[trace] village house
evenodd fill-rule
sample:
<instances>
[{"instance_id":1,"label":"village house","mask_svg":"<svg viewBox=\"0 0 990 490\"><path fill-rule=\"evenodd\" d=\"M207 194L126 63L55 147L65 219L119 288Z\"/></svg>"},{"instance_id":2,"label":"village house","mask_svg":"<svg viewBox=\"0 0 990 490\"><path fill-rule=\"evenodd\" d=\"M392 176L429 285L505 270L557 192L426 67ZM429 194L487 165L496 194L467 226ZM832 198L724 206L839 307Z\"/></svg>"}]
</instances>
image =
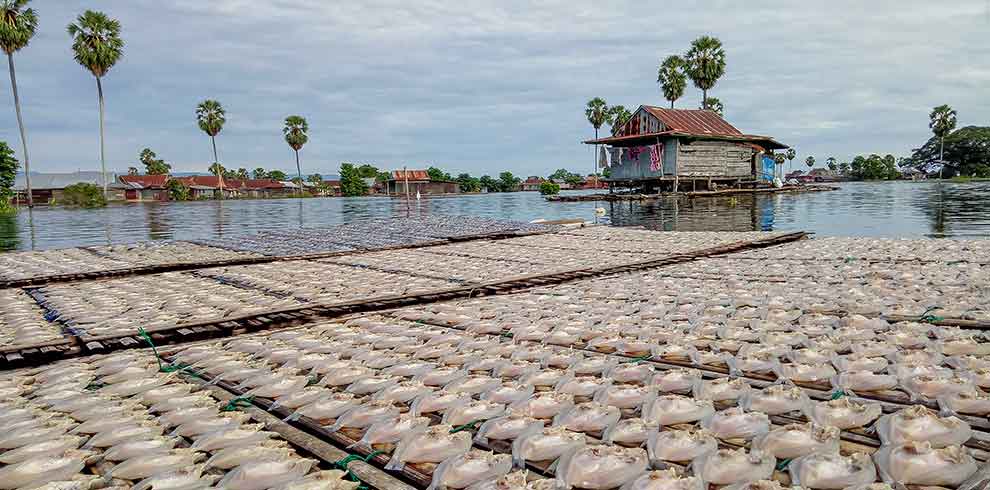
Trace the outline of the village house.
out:
<instances>
[{"instance_id":1,"label":"village house","mask_svg":"<svg viewBox=\"0 0 990 490\"><path fill-rule=\"evenodd\" d=\"M545 180L544 178L537 176L530 176L521 183L521 191L540 191L540 186Z\"/></svg>"},{"instance_id":2,"label":"village house","mask_svg":"<svg viewBox=\"0 0 990 490\"><path fill-rule=\"evenodd\" d=\"M422 195L455 194L460 192L460 188L458 183L454 181L443 181L431 179L426 170L394 170L391 175L390 179L386 182L386 194L393 194L404 195L407 191L411 195L418 193Z\"/></svg>"},{"instance_id":3,"label":"village house","mask_svg":"<svg viewBox=\"0 0 990 490\"><path fill-rule=\"evenodd\" d=\"M744 134L713 111L703 110L672 109L643 105L636 110L628 121L611 136L583 142L587 144L604 145L607 157L602 163L609 164L609 177L604 180L612 187L638 187L647 192L685 190L683 186L688 185L688 190L730 187L768 185L777 175L777 169L772 157L773 151L788 147L766 136Z\"/></svg>"},{"instance_id":4,"label":"village house","mask_svg":"<svg viewBox=\"0 0 990 490\"><path fill-rule=\"evenodd\" d=\"M31 173L32 195L35 204L47 204L61 201L64 196L63 192L66 187L79 183L87 183L103 188L103 174L98 171L78 171L63 173ZM116 173L107 172L108 183L108 200L124 200L126 186L118 182ZM26 182L24 173L17 173L13 188L15 192L14 203L23 203L27 201Z\"/></svg>"},{"instance_id":5,"label":"village house","mask_svg":"<svg viewBox=\"0 0 990 490\"><path fill-rule=\"evenodd\" d=\"M165 201L169 199L167 184L170 179L170 175L123 175L119 177L119 182L125 186L124 195L125 199L129 201Z\"/></svg>"}]
</instances>

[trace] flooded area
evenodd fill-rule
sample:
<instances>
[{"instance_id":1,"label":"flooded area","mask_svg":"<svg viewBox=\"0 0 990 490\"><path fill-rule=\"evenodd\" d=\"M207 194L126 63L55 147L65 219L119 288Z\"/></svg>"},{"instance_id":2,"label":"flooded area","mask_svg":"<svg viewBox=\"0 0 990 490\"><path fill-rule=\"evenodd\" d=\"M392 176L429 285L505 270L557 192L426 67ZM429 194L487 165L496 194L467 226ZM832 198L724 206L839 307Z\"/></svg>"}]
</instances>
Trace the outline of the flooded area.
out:
<instances>
[{"instance_id":1,"label":"flooded area","mask_svg":"<svg viewBox=\"0 0 990 490\"><path fill-rule=\"evenodd\" d=\"M990 182L960 183L938 182L852 182L839 184L841 189L833 192L777 195L743 195L712 198L671 198L642 202L598 202L548 203L537 192L524 192L427 198L417 202L385 197L138 203L116 204L97 210L40 207L8 217L0 217L0 250L33 250L154 240L218 238L280 228L318 227L377 217L441 215L472 215L524 221L539 219L595 219L595 208L604 207L607 221L619 226L638 225L666 231L775 231L808 230L822 236L856 236L930 238L984 238L990 236Z\"/></svg>"}]
</instances>

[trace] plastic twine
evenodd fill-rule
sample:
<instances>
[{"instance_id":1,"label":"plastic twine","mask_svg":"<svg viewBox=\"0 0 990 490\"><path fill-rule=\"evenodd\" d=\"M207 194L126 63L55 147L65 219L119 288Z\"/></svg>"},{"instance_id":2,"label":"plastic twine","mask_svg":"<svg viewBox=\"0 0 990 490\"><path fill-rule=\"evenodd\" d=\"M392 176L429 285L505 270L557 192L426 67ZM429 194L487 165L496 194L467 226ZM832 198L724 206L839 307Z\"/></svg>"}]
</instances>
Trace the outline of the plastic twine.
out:
<instances>
[{"instance_id":1,"label":"plastic twine","mask_svg":"<svg viewBox=\"0 0 990 490\"><path fill-rule=\"evenodd\" d=\"M652 354L647 354L645 355L629 359L627 362L635 364L641 363L640 362L649 360L653 357Z\"/></svg>"},{"instance_id":2,"label":"plastic twine","mask_svg":"<svg viewBox=\"0 0 990 490\"><path fill-rule=\"evenodd\" d=\"M248 396L239 396L235 397L228 401L228 403L219 410L223 412L233 411L252 406L253 394Z\"/></svg>"},{"instance_id":3,"label":"plastic twine","mask_svg":"<svg viewBox=\"0 0 990 490\"><path fill-rule=\"evenodd\" d=\"M367 490L369 487L362 482L349 468L349 464L354 461L361 461L366 463L374 457L380 454L384 454L384 451L376 450L364 457L354 454L350 454L339 460L331 463L331 466L346 472L347 476L353 481L360 483L357 490Z\"/></svg>"},{"instance_id":4,"label":"plastic twine","mask_svg":"<svg viewBox=\"0 0 990 490\"><path fill-rule=\"evenodd\" d=\"M155 345L150 336L143 327L139 327L138 332L138 336L148 343L152 349L159 366L159 371L164 371L164 367L161 360L160 356Z\"/></svg>"},{"instance_id":5,"label":"plastic twine","mask_svg":"<svg viewBox=\"0 0 990 490\"><path fill-rule=\"evenodd\" d=\"M476 424L485 422L485 420L476 420L463 425L453 427L449 432L451 434L459 432L466 430L476 430Z\"/></svg>"},{"instance_id":6,"label":"plastic twine","mask_svg":"<svg viewBox=\"0 0 990 490\"><path fill-rule=\"evenodd\" d=\"M844 397L848 395L842 390L838 390L834 392L833 392L830 398L830 400L836 400Z\"/></svg>"},{"instance_id":7,"label":"plastic twine","mask_svg":"<svg viewBox=\"0 0 990 490\"><path fill-rule=\"evenodd\" d=\"M919 321L932 324L933 323L944 320L944 317L939 316L930 314L933 310L941 309L941 307L937 306L932 306L926 309L919 318Z\"/></svg>"}]
</instances>

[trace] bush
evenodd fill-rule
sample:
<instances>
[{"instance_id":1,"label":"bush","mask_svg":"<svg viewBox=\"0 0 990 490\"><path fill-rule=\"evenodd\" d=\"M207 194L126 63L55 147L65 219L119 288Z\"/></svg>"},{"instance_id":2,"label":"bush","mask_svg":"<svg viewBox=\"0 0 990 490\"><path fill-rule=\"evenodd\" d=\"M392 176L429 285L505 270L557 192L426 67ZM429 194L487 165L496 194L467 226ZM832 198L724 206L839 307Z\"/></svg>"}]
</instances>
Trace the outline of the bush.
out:
<instances>
[{"instance_id":1,"label":"bush","mask_svg":"<svg viewBox=\"0 0 990 490\"><path fill-rule=\"evenodd\" d=\"M11 202L14 196L13 188L16 172L19 166L19 161L15 158L13 150L8 146L6 142L0 141L0 213L11 213L15 210Z\"/></svg>"},{"instance_id":2,"label":"bush","mask_svg":"<svg viewBox=\"0 0 990 490\"><path fill-rule=\"evenodd\" d=\"M76 206L88 208L102 207L108 205L101 187L93 184L85 183L76 183L65 188L63 192L64 204L70 206Z\"/></svg>"},{"instance_id":3,"label":"bush","mask_svg":"<svg viewBox=\"0 0 990 490\"><path fill-rule=\"evenodd\" d=\"M544 181L539 185L539 190L542 195L555 195L559 194L560 190L560 185L550 181Z\"/></svg>"},{"instance_id":4,"label":"bush","mask_svg":"<svg viewBox=\"0 0 990 490\"><path fill-rule=\"evenodd\" d=\"M182 182L171 178L166 185L170 200L177 201L184 201L189 199L189 188Z\"/></svg>"}]
</instances>

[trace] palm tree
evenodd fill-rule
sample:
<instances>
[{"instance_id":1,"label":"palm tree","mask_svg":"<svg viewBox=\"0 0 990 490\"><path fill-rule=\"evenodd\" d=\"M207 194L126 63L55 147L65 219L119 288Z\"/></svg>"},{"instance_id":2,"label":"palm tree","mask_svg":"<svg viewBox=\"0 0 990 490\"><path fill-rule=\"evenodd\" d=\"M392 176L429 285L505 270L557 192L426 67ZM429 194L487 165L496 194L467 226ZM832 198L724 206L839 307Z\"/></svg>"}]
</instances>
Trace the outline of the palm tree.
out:
<instances>
[{"instance_id":1,"label":"palm tree","mask_svg":"<svg viewBox=\"0 0 990 490\"><path fill-rule=\"evenodd\" d=\"M13 57L13 53L27 46L36 31L38 20L34 10L30 8L24 9L29 0L1 0L0 5L0 47L7 55L16 116L19 128L24 158L24 165L28 206L33 208L33 201L30 174L30 168L25 129L22 119L20 104L16 81Z\"/></svg>"},{"instance_id":2,"label":"palm tree","mask_svg":"<svg viewBox=\"0 0 990 490\"><path fill-rule=\"evenodd\" d=\"M252 177L257 180L264 179L266 175L266 173L265 169L261 167L258 167L252 171Z\"/></svg>"},{"instance_id":3,"label":"palm tree","mask_svg":"<svg viewBox=\"0 0 990 490\"><path fill-rule=\"evenodd\" d=\"M73 40L72 48L77 62L92 73L96 78L99 102L101 167L103 176L103 190L106 197L108 185L105 160L104 123L104 100L101 79L120 58L123 53L124 42L120 37L121 26L120 22L107 16L101 12L87 10L78 17L76 23L67 25L67 32Z\"/></svg>"},{"instance_id":4,"label":"palm tree","mask_svg":"<svg viewBox=\"0 0 990 490\"><path fill-rule=\"evenodd\" d=\"M247 180L249 179L249 175L248 171L244 168L243 167L237 169L236 174L237 179L242 180Z\"/></svg>"},{"instance_id":5,"label":"palm tree","mask_svg":"<svg viewBox=\"0 0 990 490\"><path fill-rule=\"evenodd\" d=\"M616 105L609 109L612 122L611 123L611 131L613 136L617 134L619 129L632 117L632 113L622 105Z\"/></svg>"},{"instance_id":6,"label":"palm tree","mask_svg":"<svg viewBox=\"0 0 990 490\"><path fill-rule=\"evenodd\" d=\"M716 113L720 116L724 116L724 107L722 103L717 97L711 97L704 100L703 105L699 108L703 109L710 110Z\"/></svg>"},{"instance_id":7,"label":"palm tree","mask_svg":"<svg viewBox=\"0 0 990 490\"><path fill-rule=\"evenodd\" d=\"M944 104L934 108L930 114L930 121L929 128L933 131L934 135L940 139L940 154L939 161L940 165L939 178L942 178L942 169L944 166L944 139L955 129L957 121L956 115L956 111L949 106Z\"/></svg>"},{"instance_id":8,"label":"palm tree","mask_svg":"<svg viewBox=\"0 0 990 490\"><path fill-rule=\"evenodd\" d=\"M302 184L301 169L299 159L299 151L308 140L308 123L304 117L296 115L290 115L285 120L285 124L283 130L284 137L289 146L294 150L297 168L297 177L299 181L299 192L301 195L302 189Z\"/></svg>"},{"instance_id":9,"label":"palm tree","mask_svg":"<svg viewBox=\"0 0 990 490\"><path fill-rule=\"evenodd\" d=\"M685 64L684 59L676 55L670 55L659 65L657 82L661 85L661 90L665 99L670 102L670 107L674 109L674 102L678 99L683 96L686 86L686 76L684 72Z\"/></svg>"},{"instance_id":10,"label":"palm tree","mask_svg":"<svg viewBox=\"0 0 990 490\"><path fill-rule=\"evenodd\" d=\"M702 106L706 106L707 96L707 91L714 87L718 80L724 75L726 64L726 56L719 39L709 36L702 36L693 41L691 47L685 56L687 76L691 78L696 87L703 90L703 99Z\"/></svg>"},{"instance_id":11,"label":"palm tree","mask_svg":"<svg viewBox=\"0 0 990 490\"><path fill-rule=\"evenodd\" d=\"M808 156L805 161L806 164L809 168L809 170L814 166L815 162L815 157L811 156Z\"/></svg>"},{"instance_id":12,"label":"palm tree","mask_svg":"<svg viewBox=\"0 0 990 490\"><path fill-rule=\"evenodd\" d=\"M585 113L588 121L595 128L595 139L598 140L598 132L602 125L606 123L611 123L611 114L604 99L596 97L588 101ZM595 176L598 172L598 146L596 143L595 148L594 162Z\"/></svg>"},{"instance_id":13,"label":"palm tree","mask_svg":"<svg viewBox=\"0 0 990 490\"><path fill-rule=\"evenodd\" d=\"M831 156L827 158L826 163L827 167L832 171L837 171L838 167L837 165L837 161L833 156L832 158Z\"/></svg>"},{"instance_id":14,"label":"palm tree","mask_svg":"<svg viewBox=\"0 0 990 490\"><path fill-rule=\"evenodd\" d=\"M778 173L782 174L779 176L783 177L782 166L786 158L783 153L777 153L773 155L774 161L776 165L776 168L782 170Z\"/></svg>"},{"instance_id":15,"label":"palm tree","mask_svg":"<svg viewBox=\"0 0 990 490\"><path fill-rule=\"evenodd\" d=\"M196 113L197 121L199 128L211 137L214 156L214 164L218 169L220 168L215 140L215 136L220 133L225 122L225 112L219 101L208 99L202 102L197 106ZM218 177L220 193L220 198L223 199L223 177L222 172L215 172Z\"/></svg>"},{"instance_id":16,"label":"palm tree","mask_svg":"<svg viewBox=\"0 0 990 490\"><path fill-rule=\"evenodd\" d=\"M788 172L790 173L792 170L792 162L796 157L796 152L793 148L789 148L786 152L786 157L788 161Z\"/></svg>"}]
</instances>

